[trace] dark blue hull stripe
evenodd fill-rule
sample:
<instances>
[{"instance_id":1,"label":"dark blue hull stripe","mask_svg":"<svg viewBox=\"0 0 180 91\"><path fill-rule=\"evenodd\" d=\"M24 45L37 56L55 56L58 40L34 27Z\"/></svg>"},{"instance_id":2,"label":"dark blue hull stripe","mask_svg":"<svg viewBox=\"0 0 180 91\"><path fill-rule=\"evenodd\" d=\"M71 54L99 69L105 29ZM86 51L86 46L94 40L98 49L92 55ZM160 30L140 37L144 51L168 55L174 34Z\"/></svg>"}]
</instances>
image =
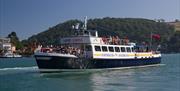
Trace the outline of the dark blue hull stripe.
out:
<instances>
[{"instance_id":1,"label":"dark blue hull stripe","mask_svg":"<svg viewBox=\"0 0 180 91\"><path fill-rule=\"evenodd\" d=\"M40 69L91 69L110 68L121 67L138 66L146 65L159 64L161 62L161 58L154 58L138 59L76 59L72 58L58 57L50 57L50 59L45 59L47 60L42 59L38 59L42 57L43 56L35 56L37 64Z\"/></svg>"}]
</instances>

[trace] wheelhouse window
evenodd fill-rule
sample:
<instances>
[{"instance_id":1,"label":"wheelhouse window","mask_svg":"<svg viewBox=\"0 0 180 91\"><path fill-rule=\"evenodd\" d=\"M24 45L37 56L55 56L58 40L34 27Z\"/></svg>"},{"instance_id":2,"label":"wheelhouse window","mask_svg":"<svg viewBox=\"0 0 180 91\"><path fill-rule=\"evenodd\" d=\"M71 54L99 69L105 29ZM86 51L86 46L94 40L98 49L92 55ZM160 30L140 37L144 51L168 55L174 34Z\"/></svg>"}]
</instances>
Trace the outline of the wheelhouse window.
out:
<instances>
[{"instance_id":1,"label":"wheelhouse window","mask_svg":"<svg viewBox=\"0 0 180 91\"><path fill-rule=\"evenodd\" d=\"M119 47L115 47L115 52L120 52L120 51Z\"/></svg>"},{"instance_id":2,"label":"wheelhouse window","mask_svg":"<svg viewBox=\"0 0 180 91\"><path fill-rule=\"evenodd\" d=\"M109 47L108 46L109 52L114 52L114 48L113 47Z\"/></svg>"},{"instance_id":3,"label":"wheelhouse window","mask_svg":"<svg viewBox=\"0 0 180 91\"><path fill-rule=\"evenodd\" d=\"M121 47L121 52L125 52L125 47Z\"/></svg>"},{"instance_id":4,"label":"wheelhouse window","mask_svg":"<svg viewBox=\"0 0 180 91\"><path fill-rule=\"evenodd\" d=\"M102 46L102 50L103 52L107 52L108 51L106 46Z\"/></svg>"},{"instance_id":5,"label":"wheelhouse window","mask_svg":"<svg viewBox=\"0 0 180 91\"><path fill-rule=\"evenodd\" d=\"M127 52L131 52L131 48L130 47L126 47Z\"/></svg>"},{"instance_id":6,"label":"wheelhouse window","mask_svg":"<svg viewBox=\"0 0 180 91\"><path fill-rule=\"evenodd\" d=\"M92 46L90 45L86 45L85 50L88 51L92 51Z\"/></svg>"},{"instance_id":7,"label":"wheelhouse window","mask_svg":"<svg viewBox=\"0 0 180 91\"><path fill-rule=\"evenodd\" d=\"M131 48L132 52L134 52L134 48L133 47Z\"/></svg>"},{"instance_id":8,"label":"wheelhouse window","mask_svg":"<svg viewBox=\"0 0 180 91\"><path fill-rule=\"evenodd\" d=\"M95 46L95 51L101 51L101 50L100 46Z\"/></svg>"}]
</instances>

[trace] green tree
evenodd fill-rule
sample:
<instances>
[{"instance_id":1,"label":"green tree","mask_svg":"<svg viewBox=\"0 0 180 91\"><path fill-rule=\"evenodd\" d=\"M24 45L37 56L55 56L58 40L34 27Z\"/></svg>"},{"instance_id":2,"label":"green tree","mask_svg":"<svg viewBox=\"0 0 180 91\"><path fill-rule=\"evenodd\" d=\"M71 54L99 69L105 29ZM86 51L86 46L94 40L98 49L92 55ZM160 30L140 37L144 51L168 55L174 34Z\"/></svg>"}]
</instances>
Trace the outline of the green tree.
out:
<instances>
[{"instance_id":1,"label":"green tree","mask_svg":"<svg viewBox=\"0 0 180 91\"><path fill-rule=\"evenodd\" d=\"M12 33L8 34L7 38L10 38L10 42L15 46L16 46L16 49L21 49L23 46L21 42L20 42L18 37L16 33L17 32L10 32Z\"/></svg>"}]
</instances>

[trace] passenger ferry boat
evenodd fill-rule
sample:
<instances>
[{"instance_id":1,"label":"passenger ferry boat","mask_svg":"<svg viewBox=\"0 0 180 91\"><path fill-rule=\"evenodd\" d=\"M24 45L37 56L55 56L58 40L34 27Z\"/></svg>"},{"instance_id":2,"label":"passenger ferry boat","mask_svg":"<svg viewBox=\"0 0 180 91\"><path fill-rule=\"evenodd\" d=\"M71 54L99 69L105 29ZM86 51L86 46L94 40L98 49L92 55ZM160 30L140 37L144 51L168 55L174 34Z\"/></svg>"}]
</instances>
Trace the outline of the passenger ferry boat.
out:
<instances>
[{"instance_id":1,"label":"passenger ferry boat","mask_svg":"<svg viewBox=\"0 0 180 91\"><path fill-rule=\"evenodd\" d=\"M36 49L35 56L36 61L39 68L39 69L52 70L56 70L77 69L102 69L109 68L111 69L123 67L140 66L158 64L161 62L161 56L160 52L151 51L146 48L148 50L137 50L135 43L131 43L126 39L121 39L113 37L107 38L99 37L97 31L87 30L86 27L86 18L85 21L84 28L82 31L77 33L76 35L63 38L61 38L60 42L61 46L51 47L45 47L47 48L40 47Z\"/></svg>"}]
</instances>

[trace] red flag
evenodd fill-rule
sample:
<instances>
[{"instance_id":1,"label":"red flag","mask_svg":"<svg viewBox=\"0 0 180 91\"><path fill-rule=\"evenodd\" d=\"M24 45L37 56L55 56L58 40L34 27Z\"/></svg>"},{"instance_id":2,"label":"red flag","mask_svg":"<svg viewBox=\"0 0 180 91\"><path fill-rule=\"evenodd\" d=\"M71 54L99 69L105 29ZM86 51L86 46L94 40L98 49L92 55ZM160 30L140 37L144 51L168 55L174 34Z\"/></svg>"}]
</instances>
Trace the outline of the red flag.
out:
<instances>
[{"instance_id":1,"label":"red flag","mask_svg":"<svg viewBox=\"0 0 180 91\"><path fill-rule=\"evenodd\" d=\"M152 38L159 40L160 39L160 35L158 34L152 34Z\"/></svg>"}]
</instances>

